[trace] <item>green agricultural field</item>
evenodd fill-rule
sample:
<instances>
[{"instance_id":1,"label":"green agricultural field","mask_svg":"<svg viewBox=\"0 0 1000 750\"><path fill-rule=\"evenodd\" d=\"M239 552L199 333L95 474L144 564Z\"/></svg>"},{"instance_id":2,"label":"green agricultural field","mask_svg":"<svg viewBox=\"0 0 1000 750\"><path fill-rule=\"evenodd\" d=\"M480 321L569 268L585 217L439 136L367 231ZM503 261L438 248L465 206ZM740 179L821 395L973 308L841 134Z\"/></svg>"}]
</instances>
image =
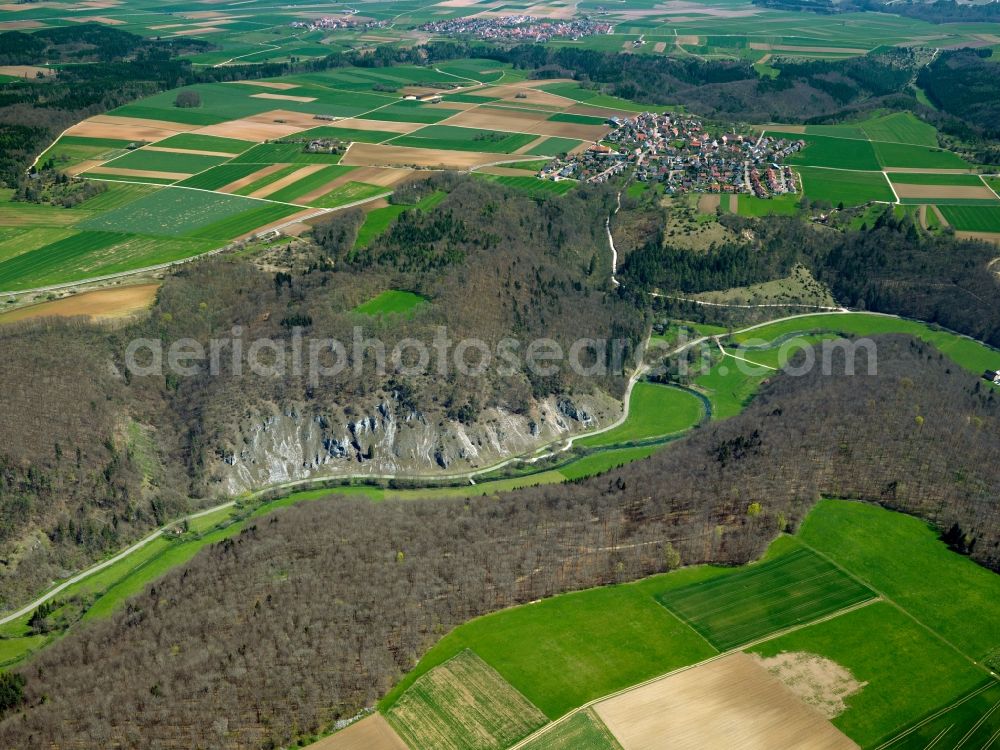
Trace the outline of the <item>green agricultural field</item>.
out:
<instances>
[{"instance_id":1,"label":"green agricultural field","mask_svg":"<svg viewBox=\"0 0 1000 750\"><path fill-rule=\"evenodd\" d=\"M893 184L907 184L943 186L983 187L983 182L978 175L972 174L904 173L890 173L889 178Z\"/></svg>"},{"instance_id":2,"label":"green agricultural field","mask_svg":"<svg viewBox=\"0 0 1000 750\"><path fill-rule=\"evenodd\" d=\"M896 112L887 115L870 119L859 123L859 128L869 140L920 145L936 148L938 144L936 128L918 118L910 112Z\"/></svg>"},{"instance_id":3,"label":"green agricultural field","mask_svg":"<svg viewBox=\"0 0 1000 750\"><path fill-rule=\"evenodd\" d=\"M894 737L878 745L878 750L924 750L932 747L936 750L960 750L964 748L990 748L1000 734L1000 681L989 679L975 689L935 711L928 717L907 728Z\"/></svg>"},{"instance_id":4,"label":"green agricultural field","mask_svg":"<svg viewBox=\"0 0 1000 750\"><path fill-rule=\"evenodd\" d=\"M297 165L287 165L281 167L273 172L257 178L233 192L237 195L248 196L257 191L266 187L276 181L286 177L297 171L300 167ZM257 169L261 165L254 165Z\"/></svg>"},{"instance_id":5,"label":"green agricultural field","mask_svg":"<svg viewBox=\"0 0 1000 750\"><path fill-rule=\"evenodd\" d=\"M539 179L533 176L493 175L480 175L483 177L523 192L534 198L538 198L553 195L560 195L568 192L579 184L574 180L564 180L556 181Z\"/></svg>"},{"instance_id":6,"label":"green agricultural field","mask_svg":"<svg viewBox=\"0 0 1000 750\"><path fill-rule=\"evenodd\" d=\"M873 589L886 595L920 622L953 643L969 658L981 661L1000 645L1000 576L951 551L939 540L937 531L917 518L890 513L877 507L840 501L821 501L804 521L799 534L802 541L850 571Z\"/></svg>"},{"instance_id":7,"label":"green agricultural field","mask_svg":"<svg viewBox=\"0 0 1000 750\"><path fill-rule=\"evenodd\" d=\"M661 603L705 638L720 651L725 651L791 627L814 621L837 611L874 598L873 592L818 555L806 549L797 549L777 559L751 566L736 575L704 582L666 592L658 598Z\"/></svg>"},{"instance_id":8,"label":"green agricultural field","mask_svg":"<svg viewBox=\"0 0 1000 750\"><path fill-rule=\"evenodd\" d=\"M267 204L241 197L179 188L166 188L114 210L89 218L78 225L83 229L126 232L156 236L174 237L193 236L219 221L243 216ZM243 231L255 228L251 226Z\"/></svg>"},{"instance_id":9,"label":"green agricultural field","mask_svg":"<svg viewBox=\"0 0 1000 750\"><path fill-rule=\"evenodd\" d=\"M208 169L226 161L228 157L209 156L198 154L163 152L140 149L128 153L105 164L104 166L124 169L145 170L194 174Z\"/></svg>"},{"instance_id":10,"label":"green agricultural field","mask_svg":"<svg viewBox=\"0 0 1000 750\"><path fill-rule=\"evenodd\" d=\"M603 125L607 124L607 118L569 113L557 113L548 118L549 121L575 124L596 125Z\"/></svg>"},{"instance_id":11,"label":"green agricultural field","mask_svg":"<svg viewBox=\"0 0 1000 750\"><path fill-rule=\"evenodd\" d=\"M940 168L955 169L967 169L970 165L957 155L949 151L934 147L893 143L876 142L872 144L880 165L887 168L895 167L936 169Z\"/></svg>"},{"instance_id":12,"label":"green agricultural field","mask_svg":"<svg viewBox=\"0 0 1000 750\"><path fill-rule=\"evenodd\" d=\"M226 163L212 168L202 173L195 175L176 184L179 186L197 188L207 190L216 190L251 174L261 169L261 165L253 163Z\"/></svg>"},{"instance_id":13,"label":"green agricultural field","mask_svg":"<svg viewBox=\"0 0 1000 750\"><path fill-rule=\"evenodd\" d=\"M490 153L511 153L537 139L537 135L441 125L432 125L392 140L392 144L398 146L460 151L478 151Z\"/></svg>"},{"instance_id":14,"label":"green agricultural field","mask_svg":"<svg viewBox=\"0 0 1000 750\"><path fill-rule=\"evenodd\" d=\"M68 227L49 227L15 228L0 228L0 263L22 254L42 247L71 236L76 231Z\"/></svg>"},{"instance_id":15,"label":"green agricultural field","mask_svg":"<svg viewBox=\"0 0 1000 750\"><path fill-rule=\"evenodd\" d=\"M427 298L409 291L399 290L387 290L368 301L354 308L353 312L369 316L400 315L407 317L412 317L416 310L428 302Z\"/></svg>"},{"instance_id":16,"label":"green agricultural field","mask_svg":"<svg viewBox=\"0 0 1000 750\"><path fill-rule=\"evenodd\" d=\"M195 230L187 236L214 240L217 246L244 234L246 234L287 217L301 210L300 208L283 204L257 202L250 210L222 218Z\"/></svg>"},{"instance_id":17,"label":"green agricultural field","mask_svg":"<svg viewBox=\"0 0 1000 750\"><path fill-rule=\"evenodd\" d=\"M310 205L325 208L333 208L391 193L391 188L361 182L349 181L322 196L310 202Z\"/></svg>"},{"instance_id":18,"label":"green agricultural field","mask_svg":"<svg viewBox=\"0 0 1000 750\"><path fill-rule=\"evenodd\" d=\"M873 145L867 141L774 131L768 130L767 135L783 137L790 140L804 140L807 144L805 148L787 158L786 163L790 164L814 166L863 171L879 171L881 167L876 157Z\"/></svg>"},{"instance_id":19,"label":"green agricultural field","mask_svg":"<svg viewBox=\"0 0 1000 750\"><path fill-rule=\"evenodd\" d=\"M123 242L128 239L128 235L120 232L108 231L82 231L31 251L22 253L0 264L0 289L11 290L30 288L58 282L63 279L61 271L64 267L72 265L81 257Z\"/></svg>"},{"instance_id":20,"label":"green agricultural field","mask_svg":"<svg viewBox=\"0 0 1000 750\"><path fill-rule=\"evenodd\" d=\"M662 447L658 445L650 445L600 451L571 462L558 470L566 479L574 480L603 473L617 467L648 457Z\"/></svg>"},{"instance_id":21,"label":"green agricultural field","mask_svg":"<svg viewBox=\"0 0 1000 750\"><path fill-rule=\"evenodd\" d=\"M380 703L380 710L389 709L416 678L467 648L472 649L552 720L591 700L683 666L698 662L717 654L707 642L655 601L654 596L671 587L730 573L728 569L704 566L646 578L637 582L566 594L481 617L459 626L440 640Z\"/></svg>"},{"instance_id":22,"label":"green agricultural field","mask_svg":"<svg viewBox=\"0 0 1000 750\"><path fill-rule=\"evenodd\" d=\"M288 202L297 202L299 198L321 188L336 179L354 170L356 167L336 165L330 165L323 168L298 180L292 184L268 195L268 200Z\"/></svg>"},{"instance_id":23,"label":"green agricultural field","mask_svg":"<svg viewBox=\"0 0 1000 750\"><path fill-rule=\"evenodd\" d=\"M447 109L446 106L407 101L398 101L389 105L361 115L361 119L381 121L391 121L432 124L457 114L458 110Z\"/></svg>"},{"instance_id":24,"label":"green agricultural field","mask_svg":"<svg viewBox=\"0 0 1000 750\"><path fill-rule=\"evenodd\" d=\"M958 230L982 232L1000 232L1000 206L974 206L952 205L940 205L940 211L951 226Z\"/></svg>"},{"instance_id":25,"label":"green agricultural field","mask_svg":"<svg viewBox=\"0 0 1000 750\"><path fill-rule=\"evenodd\" d=\"M700 422L705 417L705 406L697 396L683 389L639 381L633 388L628 416L623 424L609 431L576 440L576 444L585 447L613 445L652 438L685 431Z\"/></svg>"},{"instance_id":26,"label":"green agricultural field","mask_svg":"<svg viewBox=\"0 0 1000 750\"><path fill-rule=\"evenodd\" d=\"M142 119L151 119L197 126L205 126L218 124L232 118L213 113L203 108L178 108L167 102L162 106L150 106L147 100L141 100L137 103L129 104L109 112L111 116L128 117ZM177 92L168 92L175 98Z\"/></svg>"},{"instance_id":27,"label":"green agricultural field","mask_svg":"<svg viewBox=\"0 0 1000 750\"><path fill-rule=\"evenodd\" d=\"M832 720L834 724L863 747L870 747L886 736L894 734L918 718L949 702L983 682L987 673L969 662L951 647L888 602L876 602L850 613L813 625L755 646L752 651L770 657L783 652L804 652L825 657L850 670L856 680L866 684L859 692L845 699L847 710Z\"/></svg>"},{"instance_id":28,"label":"green agricultural field","mask_svg":"<svg viewBox=\"0 0 1000 750\"><path fill-rule=\"evenodd\" d=\"M895 196L885 176L881 172L847 171L819 168L799 167L798 171L802 178L804 196L812 200L828 201L835 207L841 203L845 205L858 205L872 201L894 202Z\"/></svg>"},{"instance_id":29,"label":"green agricultural field","mask_svg":"<svg viewBox=\"0 0 1000 750\"><path fill-rule=\"evenodd\" d=\"M253 163L264 165L279 163L290 163L307 164L314 163L337 164L341 158L339 154L317 153L308 153L304 150L305 144L301 142L273 142L258 145L243 153L234 159L233 163Z\"/></svg>"},{"instance_id":30,"label":"green agricultural field","mask_svg":"<svg viewBox=\"0 0 1000 750\"><path fill-rule=\"evenodd\" d=\"M794 194L782 195L767 199L763 199L747 194L739 194L738 199L738 214L744 216L759 217L773 215L796 215L799 211L798 204L800 200L800 196Z\"/></svg>"},{"instance_id":31,"label":"green agricultural field","mask_svg":"<svg viewBox=\"0 0 1000 750\"><path fill-rule=\"evenodd\" d=\"M51 160L56 168L63 169L87 160L104 160L125 153L124 149L133 143L127 140L90 138L76 136L62 136L39 157L38 164L43 165Z\"/></svg>"},{"instance_id":32,"label":"green agricultural field","mask_svg":"<svg viewBox=\"0 0 1000 750\"><path fill-rule=\"evenodd\" d=\"M340 140L347 142L380 143L399 136L399 133L384 131L376 131L347 128L341 128L333 126L322 126L296 134L296 138L305 139L323 138Z\"/></svg>"},{"instance_id":33,"label":"green agricultural field","mask_svg":"<svg viewBox=\"0 0 1000 750\"><path fill-rule=\"evenodd\" d=\"M577 147L583 142L577 139L557 137L550 137L529 149L525 154L536 155L554 156L568 152Z\"/></svg>"},{"instance_id":34,"label":"green agricultural field","mask_svg":"<svg viewBox=\"0 0 1000 750\"><path fill-rule=\"evenodd\" d=\"M471 651L465 650L421 677L406 691L384 716L411 750L438 750L442 748L467 748L471 750L501 750L523 738L546 723L545 716L512 687L493 669Z\"/></svg>"},{"instance_id":35,"label":"green agricultural field","mask_svg":"<svg viewBox=\"0 0 1000 750\"><path fill-rule=\"evenodd\" d=\"M621 746L593 710L578 712L558 726L524 745L522 750L621 750Z\"/></svg>"},{"instance_id":36,"label":"green agricultural field","mask_svg":"<svg viewBox=\"0 0 1000 750\"><path fill-rule=\"evenodd\" d=\"M123 182L165 186L174 184L178 181L172 178L152 177L147 176L139 177L118 175L101 172L99 168L95 171L89 171L83 174L86 178L108 182Z\"/></svg>"},{"instance_id":37,"label":"green agricultural field","mask_svg":"<svg viewBox=\"0 0 1000 750\"><path fill-rule=\"evenodd\" d=\"M140 198L157 192L160 188L153 186L138 184L121 183L119 184L108 184L107 190L86 200L86 201L70 209L75 211L82 210L89 212L96 212L105 211L120 207Z\"/></svg>"},{"instance_id":38,"label":"green agricultural field","mask_svg":"<svg viewBox=\"0 0 1000 750\"><path fill-rule=\"evenodd\" d=\"M156 142L156 147L207 151L237 155L257 144L250 141L191 133L181 133Z\"/></svg>"}]
</instances>

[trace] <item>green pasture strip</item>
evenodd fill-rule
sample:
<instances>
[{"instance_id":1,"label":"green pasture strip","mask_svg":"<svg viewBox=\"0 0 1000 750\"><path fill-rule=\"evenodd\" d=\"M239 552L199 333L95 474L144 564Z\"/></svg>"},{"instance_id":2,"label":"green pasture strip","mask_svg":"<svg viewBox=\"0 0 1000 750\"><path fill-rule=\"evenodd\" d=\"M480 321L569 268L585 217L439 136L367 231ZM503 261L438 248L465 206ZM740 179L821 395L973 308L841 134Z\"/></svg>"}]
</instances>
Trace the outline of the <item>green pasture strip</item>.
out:
<instances>
[{"instance_id":1,"label":"green pasture strip","mask_svg":"<svg viewBox=\"0 0 1000 750\"><path fill-rule=\"evenodd\" d=\"M891 182L898 184L910 184L939 186L956 186L983 187L983 183L978 175L970 174L946 174L924 173L904 173L896 172L888 174Z\"/></svg>"},{"instance_id":2,"label":"green pasture strip","mask_svg":"<svg viewBox=\"0 0 1000 750\"><path fill-rule=\"evenodd\" d=\"M233 159L233 163L256 163L262 165L281 163L309 164L313 163L330 164L337 164L341 158L340 154L318 153L308 153L304 150L306 144L299 142L272 142L256 146Z\"/></svg>"},{"instance_id":3,"label":"green pasture strip","mask_svg":"<svg viewBox=\"0 0 1000 750\"><path fill-rule=\"evenodd\" d=\"M302 210L298 207L275 203L258 203L256 207L246 211L220 219L208 225L200 227L186 235L193 238L210 239L220 242L232 240L239 236L252 232Z\"/></svg>"},{"instance_id":4,"label":"green pasture strip","mask_svg":"<svg viewBox=\"0 0 1000 750\"><path fill-rule=\"evenodd\" d=\"M120 183L107 185L107 190L92 197L70 210L105 211L121 207L137 199L154 193L161 188L153 186L140 184Z\"/></svg>"},{"instance_id":5,"label":"green pasture strip","mask_svg":"<svg viewBox=\"0 0 1000 750\"><path fill-rule=\"evenodd\" d=\"M750 567L735 575L670 591L660 596L659 601L680 619L693 628L720 651L725 651L791 627L814 621L840 610L874 598L874 593L818 555L806 549L798 549L775 560Z\"/></svg>"},{"instance_id":6,"label":"green pasture strip","mask_svg":"<svg viewBox=\"0 0 1000 750\"><path fill-rule=\"evenodd\" d=\"M268 200L288 202L296 202L299 197L319 189L337 178L354 170L353 166L330 165L300 179L294 183L268 195Z\"/></svg>"},{"instance_id":7,"label":"green pasture strip","mask_svg":"<svg viewBox=\"0 0 1000 750\"><path fill-rule=\"evenodd\" d=\"M563 112L555 114L546 119L549 121L565 123L591 125L607 125L607 118L600 117L589 115L585 115Z\"/></svg>"},{"instance_id":8,"label":"green pasture strip","mask_svg":"<svg viewBox=\"0 0 1000 750\"><path fill-rule=\"evenodd\" d=\"M530 155L538 155L555 156L563 153L567 153L581 144L583 141L576 139L560 137L549 137L524 153Z\"/></svg>"},{"instance_id":9,"label":"green pasture strip","mask_svg":"<svg viewBox=\"0 0 1000 750\"><path fill-rule=\"evenodd\" d=\"M194 133L181 133L154 143L158 147L210 151L235 155L239 154L254 146L257 142L230 138L205 135Z\"/></svg>"},{"instance_id":10,"label":"green pasture strip","mask_svg":"<svg viewBox=\"0 0 1000 750\"><path fill-rule=\"evenodd\" d=\"M800 210L798 204L801 197L794 194L775 196L766 200L753 195L745 194L738 194L737 213L742 216L760 217L774 215L796 215Z\"/></svg>"},{"instance_id":11,"label":"green pasture strip","mask_svg":"<svg viewBox=\"0 0 1000 750\"><path fill-rule=\"evenodd\" d=\"M194 175L176 184L179 186L196 188L208 190L216 190L238 180L248 176L262 168L260 164L250 163L234 163L230 162L213 167L205 172Z\"/></svg>"},{"instance_id":12,"label":"green pasture strip","mask_svg":"<svg viewBox=\"0 0 1000 750\"><path fill-rule=\"evenodd\" d=\"M638 381L633 387L628 415L624 423L609 431L576 440L575 444L585 447L613 445L681 432L691 428L703 419L705 412L703 401L688 391L674 387Z\"/></svg>"},{"instance_id":13,"label":"green pasture strip","mask_svg":"<svg viewBox=\"0 0 1000 750\"><path fill-rule=\"evenodd\" d=\"M89 171L81 175L86 178L110 182L116 182L168 186L177 183L178 180L170 178L151 177L147 176L139 177L124 175L119 175L100 172L99 166L96 171Z\"/></svg>"},{"instance_id":14,"label":"green pasture strip","mask_svg":"<svg viewBox=\"0 0 1000 750\"><path fill-rule=\"evenodd\" d=\"M310 205L325 208L334 208L392 192L390 188L356 181L348 181L316 199L310 201Z\"/></svg>"},{"instance_id":15,"label":"green pasture strip","mask_svg":"<svg viewBox=\"0 0 1000 750\"><path fill-rule=\"evenodd\" d=\"M576 180L563 180L557 181L543 180L533 176L495 175L487 175L476 172L479 176L523 192L534 198L539 198L551 195L561 195L568 192L579 184Z\"/></svg>"},{"instance_id":16,"label":"green pasture strip","mask_svg":"<svg viewBox=\"0 0 1000 750\"><path fill-rule=\"evenodd\" d=\"M122 242L130 236L121 232L103 231L82 231L52 243L19 255L0 263L0 290L14 290L42 286L63 280L59 270L83 256Z\"/></svg>"},{"instance_id":17,"label":"green pasture strip","mask_svg":"<svg viewBox=\"0 0 1000 750\"><path fill-rule=\"evenodd\" d=\"M199 108L158 107L145 105L142 100L138 103L126 105L106 113L112 116L142 119L147 119L200 126L216 125L231 119Z\"/></svg>"},{"instance_id":18,"label":"green pasture strip","mask_svg":"<svg viewBox=\"0 0 1000 750\"><path fill-rule=\"evenodd\" d=\"M399 136L397 132L365 130L352 128L342 128L334 126L321 126L296 134L296 138L318 139L322 138L339 140L347 142L380 143Z\"/></svg>"},{"instance_id":19,"label":"green pasture strip","mask_svg":"<svg viewBox=\"0 0 1000 750\"><path fill-rule=\"evenodd\" d=\"M988 369L1000 369L1000 352L977 340L947 331L921 322L881 315L861 313L835 313L827 315L818 314L776 322L728 337L734 343L744 345L764 344L791 334L806 334L818 332L830 332L842 335L863 336L888 333L908 334L931 344L962 367L977 375ZM746 352L741 353L753 360L753 354Z\"/></svg>"},{"instance_id":20,"label":"green pasture strip","mask_svg":"<svg viewBox=\"0 0 1000 750\"><path fill-rule=\"evenodd\" d=\"M524 750L621 750L621 746L607 727L601 721L594 711L591 709L577 713L559 725L522 746Z\"/></svg>"},{"instance_id":21,"label":"green pasture strip","mask_svg":"<svg viewBox=\"0 0 1000 750\"><path fill-rule=\"evenodd\" d=\"M1000 205L992 206L967 206L942 204L940 208L941 212L950 225L957 230L983 232L1000 232Z\"/></svg>"},{"instance_id":22,"label":"green pasture strip","mask_svg":"<svg viewBox=\"0 0 1000 750\"><path fill-rule=\"evenodd\" d=\"M435 123L459 113L459 110L443 109L439 105L423 104L418 102L400 101L370 112L360 115L360 119L382 121L408 122L412 123L429 124Z\"/></svg>"},{"instance_id":23,"label":"green pasture strip","mask_svg":"<svg viewBox=\"0 0 1000 750\"><path fill-rule=\"evenodd\" d=\"M4 262L23 254L62 240L75 234L75 230L68 227L31 227L27 228L8 228L0 229L0 263Z\"/></svg>"},{"instance_id":24,"label":"green pasture strip","mask_svg":"<svg viewBox=\"0 0 1000 750\"><path fill-rule=\"evenodd\" d=\"M558 469L559 473L570 481L600 474L635 461L647 458L662 447L658 445L648 445L602 451L576 460Z\"/></svg>"},{"instance_id":25,"label":"green pasture strip","mask_svg":"<svg viewBox=\"0 0 1000 750\"><path fill-rule=\"evenodd\" d=\"M137 149L103 165L108 167L166 172L187 173L192 174L203 171L226 161L228 157L208 156L197 154L152 151L144 149ZM145 179L140 176L138 180Z\"/></svg>"},{"instance_id":26,"label":"green pasture strip","mask_svg":"<svg viewBox=\"0 0 1000 750\"><path fill-rule=\"evenodd\" d=\"M301 167L298 165L286 165L275 171L260 177L243 186L232 193L236 195L247 196L264 187L297 171Z\"/></svg>"},{"instance_id":27,"label":"green pasture strip","mask_svg":"<svg viewBox=\"0 0 1000 750\"><path fill-rule=\"evenodd\" d=\"M408 147L462 151L478 151L490 153L511 153L537 139L537 135L441 125L432 125L394 139L393 145Z\"/></svg>"}]
</instances>

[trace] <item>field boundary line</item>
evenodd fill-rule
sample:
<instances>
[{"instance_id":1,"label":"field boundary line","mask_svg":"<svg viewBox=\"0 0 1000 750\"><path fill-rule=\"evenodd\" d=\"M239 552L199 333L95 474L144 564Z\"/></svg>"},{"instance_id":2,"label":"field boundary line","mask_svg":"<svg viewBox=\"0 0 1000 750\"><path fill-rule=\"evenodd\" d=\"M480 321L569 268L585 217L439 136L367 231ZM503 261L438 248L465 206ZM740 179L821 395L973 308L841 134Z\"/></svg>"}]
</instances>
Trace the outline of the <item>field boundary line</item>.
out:
<instances>
[{"instance_id":1,"label":"field boundary line","mask_svg":"<svg viewBox=\"0 0 1000 750\"><path fill-rule=\"evenodd\" d=\"M802 623L776 632L739 646L718 653L699 662L677 668L668 672L591 700L545 725L513 745L509 746L506 750L520 750L528 743L558 726L577 714L588 710L603 702L642 688L673 676L747 650L757 645L813 625L819 624L868 606L882 600L881 596L876 596L863 602L855 604L806 623ZM664 606L671 615L675 614Z\"/></svg>"},{"instance_id":2,"label":"field boundary line","mask_svg":"<svg viewBox=\"0 0 1000 750\"><path fill-rule=\"evenodd\" d=\"M881 173L885 179L889 186L894 196L895 202L897 204L901 204L901 201L897 192L896 191L891 179L886 171L883 169Z\"/></svg>"},{"instance_id":3,"label":"field boundary line","mask_svg":"<svg viewBox=\"0 0 1000 750\"><path fill-rule=\"evenodd\" d=\"M990 676L994 675L991 670L963 651L951 641L926 624L875 586L838 563L827 555L800 539L801 544L829 562L847 575L876 593L885 601L907 616L925 630L930 633L976 667L987 672Z\"/></svg>"}]
</instances>

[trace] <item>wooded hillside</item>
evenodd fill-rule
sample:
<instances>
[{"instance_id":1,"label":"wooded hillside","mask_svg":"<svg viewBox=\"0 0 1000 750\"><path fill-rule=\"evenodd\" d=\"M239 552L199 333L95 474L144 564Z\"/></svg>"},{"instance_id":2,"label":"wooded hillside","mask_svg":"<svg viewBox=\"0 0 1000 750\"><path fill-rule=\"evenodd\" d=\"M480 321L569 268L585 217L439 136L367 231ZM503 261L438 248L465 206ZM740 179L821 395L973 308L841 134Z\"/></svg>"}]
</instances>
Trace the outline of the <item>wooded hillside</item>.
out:
<instances>
[{"instance_id":1,"label":"wooded hillside","mask_svg":"<svg viewBox=\"0 0 1000 750\"><path fill-rule=\"evenodd\" d=\"M927 517L984 564L1000 568L1000 468L994 458L1000 434L1000 401L974 378L925 345L899 336L878 339L878 376L776 376L743 415L704 429L646 460L579 483L535 488L488 500L369 503L355 498L305 503L261 519L239 536L205 549L186 567L174 571L107 621L94 622L64 638L23 669L29 704L0 723L0 744L11 747L203 747L276 748L373 704L442 633L473 616L567 590L634 579L666 569L668 541L685 565L702 562L743 563L758 555L779 530L792 530L820 495L862 499Z\"/></svg>"}]
</instances>

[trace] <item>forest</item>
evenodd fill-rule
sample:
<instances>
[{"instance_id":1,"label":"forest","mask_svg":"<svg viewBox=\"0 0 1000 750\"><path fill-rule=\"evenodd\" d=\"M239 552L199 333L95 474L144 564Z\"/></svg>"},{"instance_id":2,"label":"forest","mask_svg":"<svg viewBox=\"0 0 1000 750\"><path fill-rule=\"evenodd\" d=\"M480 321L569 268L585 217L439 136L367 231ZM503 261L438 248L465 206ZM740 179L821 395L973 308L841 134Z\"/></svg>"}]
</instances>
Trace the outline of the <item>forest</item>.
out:
<instances>
[{"instance_id":1,"label":"forest","mask_svg":"<svg viewBox=\"0 0 1000 750\"><path fill-rule=\"evenodd\" d=\"M620 399L648 322L631 301L607 292L609 273L595 270L593 259L606 253L602 213L613 207L613 195L603 185L579 190L567 196L537 202L495 183L440 175L424 189L450 188L450 193L432 213L405 212L391 230L363 250L352 250L359 221L351 212L333 215L317 232L317 240L289 272L263 271L250 261L233 258L212 259L180 267L165 282L149 317L111 331L76 321L27 324L0 328L0 379L10 385L0 390L0 559L0 599L7 603L19 600L69 569L75 569L198 504L211 505L218 490L213 465L242 446L239 426L272 406L338 425L386 402L420 422L475 422L481 410L496 407L524 415L540 397L599 389ZM265 338L288 344L295 334L351 341L355 325L366 338L377 337L389 349L408 337L430 342L441 325L453 341L476 337L492 348L507 336L526 342L546 335L568 348L579 337L627 340L620 370L584 379L564 365L545 377L525 368L506 375L494 367L480 378L464 378L452 367L444 377L434 369L419 376L377 371L375 357L313 383L306 372L275 378L234 371L228 358L215 376L205 361L194 376L133 376L122 361L129 341L143 337L170 342L189 337L205 344L240 327L243 342ZM383 319L352 313L353 308L387 289L408 289L431 300L413 317ZM42 531L50 542L15 556L23 538Z\"/></svg>"},{"instance_id":2,"label":"forest","mask_svg":"<svg viewBox=\"0 0 1000 750\"><path fill-rule=\"evenodd\" d=\"M445 631L474 616L568 590L631 580L680 564L745 562L756 557L779 531L792 531L820 495L869 501L926 518L958 540L982 564L1000 569L1000 512L993 501L1000 489L1000 467L994 459L1000 432L1000 399L936 351L907 337L878 337L878 375L845 376L838 360L827 377L816 369L801 377L775 375L743 415L704 428L646 460L583 481L528 489L477 502L442 500L371 503L358 497L309 502L263 517L236 537L206 548L190 563L170 573L112 617L71 632L22 669L25 700L0 723L0 741L4 746L119 747L231 746L273 748L287 745L375 702Z\"/></svg>"},{"instance_id":3,"label":"forest","mask_svg":"<svg viewBox=\"0 0 1000 750\"><path fill-rule=\"evenodd\" d=\"M995 247L988 243L920 232L909 217L896 218L889 206L870 227L837 231L790 217L770 217L765 220L726 216L720 220L738 235L749 228L756 239L752 242L740 241L712 247L704 253L679 250L655 236L627 257L622 273L632 287L689 293L747 285L784 277L797 262L806 265L817 279L827 284L837 300L852 308L897 314L939 324L1000 347L1000 310L995 303L997 280L987 266L996 256Z\"/></svg>"}]
</instances>

